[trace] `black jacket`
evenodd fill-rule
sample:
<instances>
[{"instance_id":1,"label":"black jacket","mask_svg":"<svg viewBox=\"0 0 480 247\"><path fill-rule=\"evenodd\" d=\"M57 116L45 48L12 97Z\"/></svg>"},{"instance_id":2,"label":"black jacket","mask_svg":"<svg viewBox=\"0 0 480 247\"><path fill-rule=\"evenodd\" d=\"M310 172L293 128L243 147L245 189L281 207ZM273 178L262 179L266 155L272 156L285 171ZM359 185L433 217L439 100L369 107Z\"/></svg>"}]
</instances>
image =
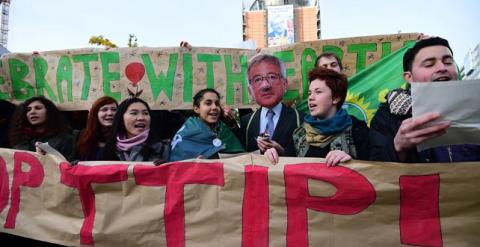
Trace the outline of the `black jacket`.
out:
<instances>
[{"instance_id":1,"label":"black jacket","mask_svg":"<svg viewBox=\"0 0 480 247\"><path fill-rule=\"evenodd\" d=\"M284 156L295 157L295 150L294 150L292 134L294 130L302 124L305 114L283 104L281 113L277 124L274 131L272 139L280 144L285 150ZM240 123L240 131L241 135L239 138L247 152L258 150L257 142L256 140L259 135L260 125L260 118L261 108L256 111L248 114L242 117Z\"/></svg>"},{"instance_id":2,"label":"black jacket","mask_svg":"<svg viewBox=\"0 0 480 247\"><path fill-rule=\"evenodd\" d=\"M401 162L394 148L394 138L403 120L411 117L411 114L401 116L392 114L390 112L387 104L383 103L380 106L371 122L370 128L370 160L377 161ZM478 161L480 157L480 146L474 145L455 145L451 146L441 147L436 148L437 153L439 151L450 154L450 162L471 161ZM434 155L434 149L429 149L419 152L417 152L416 148L412 148L407 154L406 163L424 163L437 162Z\"/></svg>"},{"instance_id":3,"label":"black jacket","mask_svg":"<svg viewBox=\"0 0 480 247\"><path fill-rule=\"evenodd\" d=\"M52 135L48 135L41 137L31 137L23 142L13 146L13 149L25 150L34 152L36 151L35 142L48 142L49 145L61 153L68 161L72 161L74 157L75 142L76 138L75 139L75 134L69 133L59 133Z\"/></svg>"}]
</instances>

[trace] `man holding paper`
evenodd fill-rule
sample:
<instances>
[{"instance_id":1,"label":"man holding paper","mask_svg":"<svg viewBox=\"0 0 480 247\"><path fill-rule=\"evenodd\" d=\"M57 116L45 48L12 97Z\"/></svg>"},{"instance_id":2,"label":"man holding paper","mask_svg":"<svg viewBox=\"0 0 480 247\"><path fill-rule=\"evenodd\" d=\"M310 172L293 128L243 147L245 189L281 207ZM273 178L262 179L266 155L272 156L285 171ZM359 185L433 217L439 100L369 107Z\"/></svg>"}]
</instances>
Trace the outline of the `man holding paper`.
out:
<instances>
[{"instance_id":1,"label":"man holding paper","mask_svg":"<svg viewBox=\"0 0 480 247\"><path fill-rule=\"evenodd\" d=\"M406 52L403 59L404 79L409 84L408 89L396 89L387 94L387 103L382 103L371 122L370 141L370 159L378 161L404 162L411 163L420 163L476 161L480 160L480 146L467 144L436 147L422 151L417 151L417 145L436 137L443 135L450 126L450 122L434 122L442 116L432 108L432 112L416 117L412 117L412 102L409 85L413 82L437 82L454 80L458 77L451 49L447 40L437 37L420 40Z\"/></svg>"}]
</instances>

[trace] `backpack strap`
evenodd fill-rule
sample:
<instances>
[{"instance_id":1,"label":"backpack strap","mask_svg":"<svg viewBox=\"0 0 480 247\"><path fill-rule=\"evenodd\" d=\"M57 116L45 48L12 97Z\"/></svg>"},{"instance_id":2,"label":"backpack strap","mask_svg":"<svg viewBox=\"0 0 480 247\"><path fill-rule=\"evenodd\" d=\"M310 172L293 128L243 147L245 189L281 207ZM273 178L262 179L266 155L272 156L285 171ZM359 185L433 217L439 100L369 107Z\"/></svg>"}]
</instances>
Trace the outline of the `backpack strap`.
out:
<instances>
[{"instance_id":1,"label":"backpack strap","mask_svg":"<svg viewBox=\"0 0 480 247\"><path fill-rule=\"evenodd\" d=\"M298 112L296 108L293 108L294 112L295 111L297 123L297 128L300 127L300 117Z\"/></svg>"},{"instance_id":2,"label":"backpack strap","mask_svg":"<svg viewBox=\"0 0 480 247\"><path fill-rule=\"evenodd\" d=\"M250 126L253 119L255 115L258 110L257 108L252 114L247 124L245 135L245 149L248 150L248 135Z\"/></svg>"}]
</instances>

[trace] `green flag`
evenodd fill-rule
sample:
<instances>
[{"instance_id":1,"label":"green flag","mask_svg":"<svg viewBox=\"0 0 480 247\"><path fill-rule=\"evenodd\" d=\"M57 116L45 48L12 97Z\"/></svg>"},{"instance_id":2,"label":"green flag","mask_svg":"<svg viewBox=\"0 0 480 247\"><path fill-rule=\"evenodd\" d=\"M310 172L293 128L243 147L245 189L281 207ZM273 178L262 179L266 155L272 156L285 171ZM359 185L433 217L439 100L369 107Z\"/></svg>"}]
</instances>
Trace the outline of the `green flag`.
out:
<instances>
[{"instance_id":1,"label":"green flag","mask_svg":"<svg viewBox=\"0 0 480 247\"><path fill-rule=\"evenodd\" d=\"M390 90L401 87L405 87L405 83L403 79L403 57L405 52L414 45L415 41L407 42L404 47L388 55L359 72L349 78L349 83L347 95L345 102L343 106L350 114L360 119L370 123L380 103L384 101L385 96ZM298 110L308 113L307 99L306 99L296 106Z\"/></svg>"}]
</instances>

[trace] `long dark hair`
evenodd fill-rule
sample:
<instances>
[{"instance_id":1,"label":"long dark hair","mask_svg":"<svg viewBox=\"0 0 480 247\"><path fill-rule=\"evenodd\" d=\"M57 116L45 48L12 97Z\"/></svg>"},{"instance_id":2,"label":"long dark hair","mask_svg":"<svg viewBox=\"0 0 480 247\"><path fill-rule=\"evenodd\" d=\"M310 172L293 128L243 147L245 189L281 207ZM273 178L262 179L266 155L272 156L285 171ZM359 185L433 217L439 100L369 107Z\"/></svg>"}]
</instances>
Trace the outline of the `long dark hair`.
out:
<instances>
[{"instance_id":1,"label":"long dark hair","mask_svg":"<svg viewBox=\"0 0 480 247\"><path fill-rule=\"evenodd\" d=\"M44 105L46 109L46 113L45 130L46 128L45 136L51 136L62 133L66 133L70 132L70 128L68 125L64 115L60 112L53 102L46 98L42 96L37 96L29 99L24 102L17 107L11 119L10 131L9 132L10 142L10 146L14 146L24 142L31 137L24 131L29 128L33 130L33 126L30 123L27 118L28 107L33 101L38 101Z\"/></svg>"},{"instance_id":2,"label":"long dark hair","mask_svg":"<svg viewBox=\"0 0 480 247\"><path fill-rule=\"evenodd\" d=\"M85 130L80 134L79 139L77 143L77 148L78 156L82 158L95 158L95 151L97 147L99 142L103 141L104 135L102 132L102 126L98 119L98 113L101 107L113 103L118 106L117 101L113 98L108 96L104 96L97 99L92 106L89 112L88 117L87 124ZM111 125L109 128L111 129Z\"/></svg>"},{"instance_id":3,"label":"long dark hair","mask_svg":"<svg viewBox=\"0 0 480 247\"><path fill-rule=\"evenodd\" d=\"M126 134L126 128L124 122L123 116L127 110L130 105L134 103L141 103L145 105L149 113L149 115L152 116L151 110L148 104L143 100L139 98L133 97L125 100L118 106L117 111L114 118L112 126L112 133L107 142L104 151L103 155L102 160L120 160L116 153L117 136L121 135ZM151 149L151 145L158 140L158 136L155 132L154 119L151 117L150 129L149 134L144 146L140 152L146 161L150 155L154 151Z\"/></svg>"}]
</instances>

